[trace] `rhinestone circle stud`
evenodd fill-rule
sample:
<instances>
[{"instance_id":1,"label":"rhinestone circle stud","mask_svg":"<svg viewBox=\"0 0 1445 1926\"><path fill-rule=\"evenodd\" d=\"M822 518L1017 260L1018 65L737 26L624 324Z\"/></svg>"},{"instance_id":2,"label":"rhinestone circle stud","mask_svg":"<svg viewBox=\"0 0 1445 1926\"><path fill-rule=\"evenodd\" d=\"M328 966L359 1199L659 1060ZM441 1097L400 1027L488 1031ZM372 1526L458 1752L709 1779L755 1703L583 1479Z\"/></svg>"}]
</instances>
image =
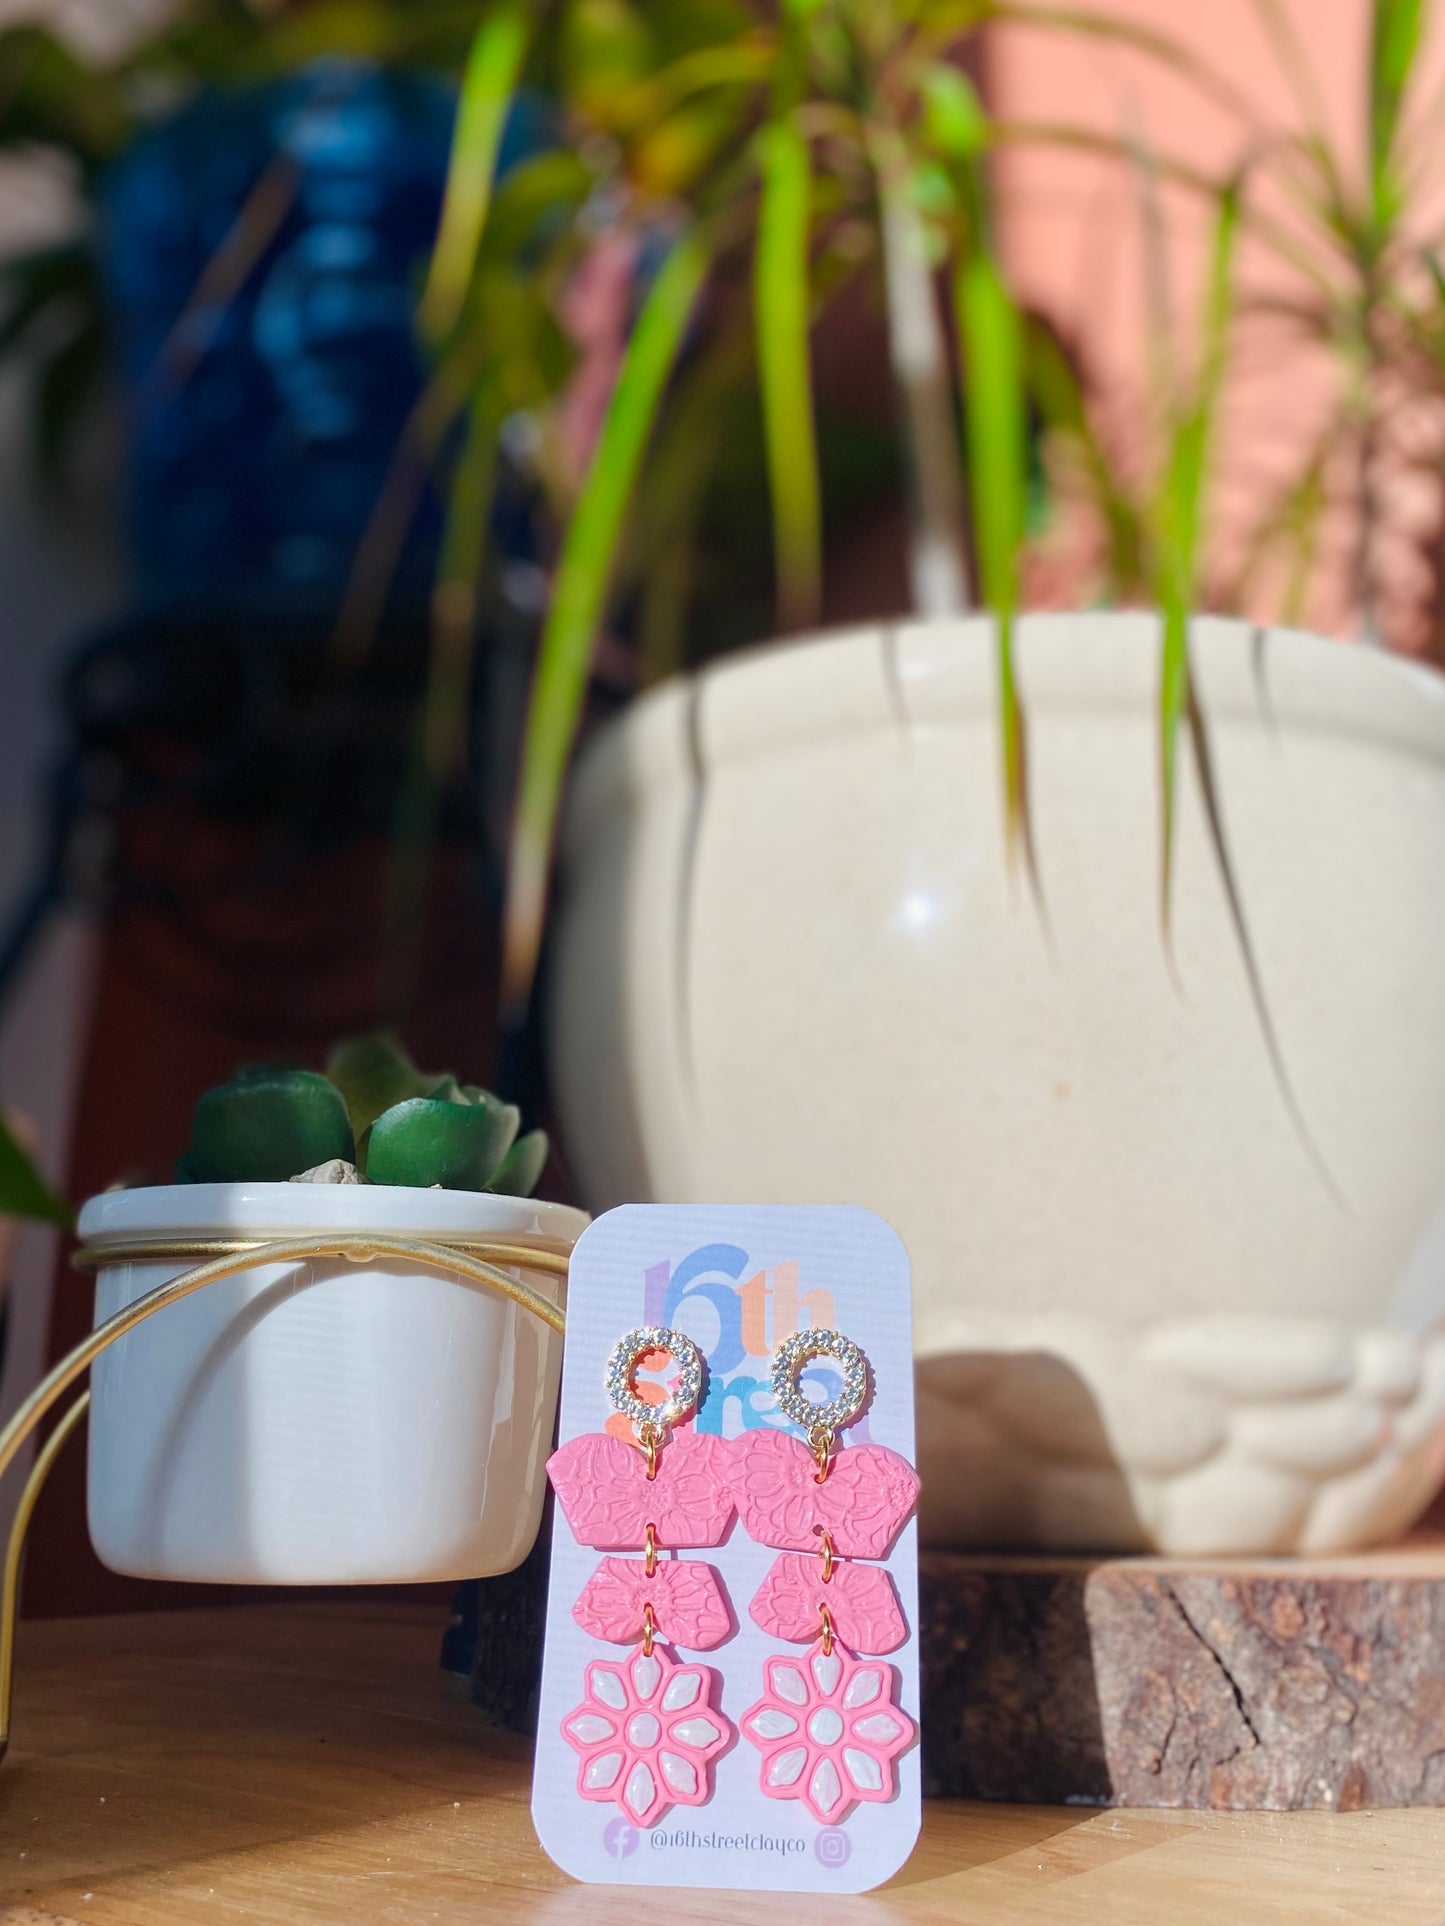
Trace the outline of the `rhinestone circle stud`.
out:
<instances>
[{"instance_id":1,"label":"rhinestone circle stud","mask_svg":"<svg viewBox=\"0 0 1445 1926\"><path fill-rule=\"evenodd\" d=\"M862 1349L840 1332L824 1329L804 1329L785 1341L773 1355L770 1387L780 1408L794 1423L811 1433L816 1426L835 1432L852 1423L863 1409L868 1397L869 1367ZM805 1363L820 1355L834 1359L842 1368L843 1386L838 1395L828 1402L814 1402L803 1393L798 1380Z\"/></svg>"},{"instance_id":2,"label":"rhinestone circle stud","mask_svg":"<svg viewBox=\"0 0 1445 1926\"><path fill-rule=\"evenodd\" d=\"M664 1429L690 1416L701 1400L704 1368L701 1355L691 1339L679 1331L663 1327L642 1327L625 1334L612 1349L605 1372L605 1386L614 1408L639 1426L650 1424ZM653 1350L668 1352L677 1368L678 1380L671 1393L660 1403L647 1403L636 1393L634 1375L640 1357Z\"/></svg>"}]
</instances>

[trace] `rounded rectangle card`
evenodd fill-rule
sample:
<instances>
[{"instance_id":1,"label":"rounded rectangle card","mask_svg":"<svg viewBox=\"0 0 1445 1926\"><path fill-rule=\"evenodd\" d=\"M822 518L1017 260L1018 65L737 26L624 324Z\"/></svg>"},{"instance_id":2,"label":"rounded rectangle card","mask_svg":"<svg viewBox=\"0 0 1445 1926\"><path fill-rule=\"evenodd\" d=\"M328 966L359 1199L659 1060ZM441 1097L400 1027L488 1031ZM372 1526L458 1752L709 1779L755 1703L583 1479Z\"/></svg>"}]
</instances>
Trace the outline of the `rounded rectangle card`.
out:
<instances>
[{"instance_id":1,"label":"rounded rectangle card","mask_svg":"<svg viewBox=\"0 0 1445 1926\"><path fill-rule=\"evenodd\" d=\"M910 1276L903 1243L881 1217L852 1206L628 1205L607 1213L585 1231L571 1258L558 1446L548 1468L557 1495L532 1808L540 1842L558 1866L582 1881L627 1885L854 1893L880 1885L908 1859L919 1830L916 1498Z\"/></svg>"}]
</instances>

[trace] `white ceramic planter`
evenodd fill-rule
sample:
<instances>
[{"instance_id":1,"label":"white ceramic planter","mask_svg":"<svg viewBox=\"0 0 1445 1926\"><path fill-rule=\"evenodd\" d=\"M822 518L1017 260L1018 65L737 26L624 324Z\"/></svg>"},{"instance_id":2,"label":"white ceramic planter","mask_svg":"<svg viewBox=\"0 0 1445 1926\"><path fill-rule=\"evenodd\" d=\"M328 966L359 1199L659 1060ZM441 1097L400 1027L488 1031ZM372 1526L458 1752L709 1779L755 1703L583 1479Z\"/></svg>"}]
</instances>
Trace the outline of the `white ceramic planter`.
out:
<instances>
[{"instance_id":1,"label":"white ceramic planter","mask_svg":"<svg viewBox=\"0 0 1445 1926\"><path fill-rule=\"evenodd\" d=\"M208 1286L138 1326L101 1356L93 1369L88 1472L90 1537L110 1568L145 1577L268 1584L409 1582L489 1575L515 1567L538 1531L560 1371L561 1340L536 1318L481 1285L398 1261L318 1260L256 1267ZM261 1183L162 1187L109 1193L89 1201L79 1218L82 1238L261 1237L378 1233L425 1238L486 1234L566 1253L588 1220L582 1212L522 1198L383 1187ZM96 1280L96 1323L186 1267L185 1261L106 1264ZM559 1279L525 1271L530 1286L560 1303Z\"/></svg>"},{"instance_id":2,"label":"white ceramic planter","mask_svg":"<svg viewBox=\"0 0 1445 1926\"><path fill-rule=\"evenodd\" d=\"M564 839L551 1049L566 1138L586 1195L598 1209L625 1198L852 1201L877 1209L905 1235L914 1264L925 1536L934 1543L1149 1548L1185 1553L1338 1549L1395 1534L1430 1498L1445 1452L1445 704L1441 678L1375 652L1202 619L1194 641L1228 838L1301 1131L1265 1050L1190 758L1183 759L1173 975L1160 938L1155 619L1112 615L1028 618L1019 637L1036 834L1051 936L1005 863L991 626L984 620L859 631L735 658L643 700L597 743L578 772Z\"/></svg>"}]
</instances>

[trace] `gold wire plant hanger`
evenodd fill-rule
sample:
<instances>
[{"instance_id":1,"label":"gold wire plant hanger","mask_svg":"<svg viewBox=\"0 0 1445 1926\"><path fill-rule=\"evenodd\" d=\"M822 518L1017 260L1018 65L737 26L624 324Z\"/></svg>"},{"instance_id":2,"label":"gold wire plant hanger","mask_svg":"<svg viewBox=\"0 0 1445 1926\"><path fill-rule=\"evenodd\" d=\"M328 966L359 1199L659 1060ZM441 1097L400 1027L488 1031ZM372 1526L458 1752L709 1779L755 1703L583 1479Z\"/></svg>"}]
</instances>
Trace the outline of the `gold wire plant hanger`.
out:
<instances>
[{"instance_id":1,"label":"gold wire plant hanger","mask_svg":"<svg viewBox=\"0 0 1445 1926\"><path fill-rule=\"evenodd\" d=\"M256 1266L334 1256L360 1265L381 1258L399 1258L443 1271L495 1291L562 1335L566 1316L557 1304L498 1266L506 1265L567 1279L569 1260L565 1254L499 1240L389 1237L365 1235L327 1235L279 1240L189 1239L140 1242L116 1238L96 1240L75 1253L72 1264L81 1271L95 1271L107 1264L202 1259L114 1313L55 1365L0 1432L0 1478L48 1411L106 1349L153 1315L210 1284ZM8 1540L0 1583L0 1762L8 1750L12 1717L15 1641L20 1582L27 1532L42 1490L63 1448L90 1407L88 1388L69 1405L42 1447L23 1487Z\"/></svg>"}]
</instances>

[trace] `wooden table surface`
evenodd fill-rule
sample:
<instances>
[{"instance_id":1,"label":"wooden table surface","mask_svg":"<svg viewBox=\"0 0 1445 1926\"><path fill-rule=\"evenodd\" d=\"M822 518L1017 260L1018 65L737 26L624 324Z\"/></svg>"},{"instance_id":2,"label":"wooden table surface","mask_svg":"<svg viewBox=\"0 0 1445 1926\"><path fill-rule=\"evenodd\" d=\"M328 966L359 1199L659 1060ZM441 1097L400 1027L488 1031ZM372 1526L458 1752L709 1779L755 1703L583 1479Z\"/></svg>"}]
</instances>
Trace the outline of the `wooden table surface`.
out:
<instances>
[{"instance_id":1,"label":"wooden table surface","mask_svg":"<svg viewBox=\"0 0 1445 1926\"><path fill-rule=\"evenodd\" d=\"M1249 1926L1264 1922L1368 1922L1368 1926L1445 1926L1445 1814L1434 1811L1233 1815L930 1804L914 1859L880 1894L847 1901L689 1892L670 1896L575 1886L541 1854L528 1819L528 1746L489 1727L435 1661L441 1624L431 1611L358 1597L333 1607L276 1604L118 1618L27 1622L21 1629L15 1737L0 1776L0 1926L277 1922L314 1926L425 1923L712 1921L968 1922L969 1926Z\"/></svg>"}]
</instances>

